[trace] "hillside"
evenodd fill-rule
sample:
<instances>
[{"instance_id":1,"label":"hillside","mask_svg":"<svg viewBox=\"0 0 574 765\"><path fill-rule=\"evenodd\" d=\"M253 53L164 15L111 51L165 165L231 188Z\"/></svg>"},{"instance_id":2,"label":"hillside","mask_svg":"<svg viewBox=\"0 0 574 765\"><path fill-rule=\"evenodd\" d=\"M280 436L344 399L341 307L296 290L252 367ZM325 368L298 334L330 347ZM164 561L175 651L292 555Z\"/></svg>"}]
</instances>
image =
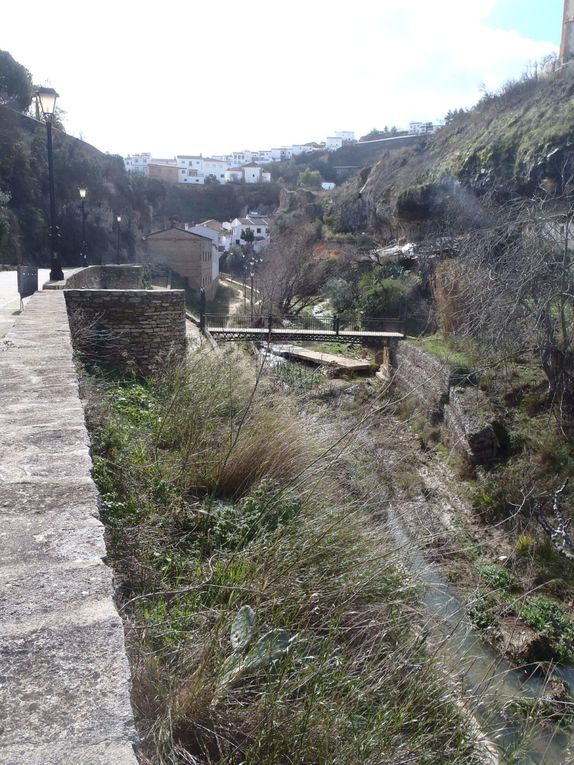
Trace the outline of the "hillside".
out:
<instances>
[{"instance_id":1,"label":"hillside","mask_svg":"<svg viewBox=\"0 0 574 765\"><path fill-rule=\"evenodd\" d=\"M60 236L60 249L64 265L78 265L82 236L79 188L85 186L88 190L86 201L86 236L90 262L109 262L115 260L117 243L116 215L122 215L120 242L123 259L137 260L139 239L151 230L166 227L171 221L196 222L210 218L232 219L249 210L271 213L279 202L279 187L275 184L215 184L197 188L186 188L156 179L127 175L121 157L105 154L87 143L54 128L53 135L56 203ZM28 263L46 266L49 262L48 176L45 127L43 123L0 104L0 264Z\"/></svg>"},{"instance_id":2,"label":"hillside","mask_svg":"<svg viewBox=\"0 0 574 765\"><path fill-rule=\"evenodd\" d=\"M374 166L364 170L334 194L328 211L333 229L340 232L352 232L367 227L381 239L389 241L403 237L416 240L456 219L458 227L464 228L476 218L478 199L489 193L501 202L517 196L529 196L545 189L560 193L574 170L574 70L569 66L541 77L525 79L506 85L498 94L486 94L474 109L457 117L418 147L384 154Z\"/></svg>"}]
</instances>

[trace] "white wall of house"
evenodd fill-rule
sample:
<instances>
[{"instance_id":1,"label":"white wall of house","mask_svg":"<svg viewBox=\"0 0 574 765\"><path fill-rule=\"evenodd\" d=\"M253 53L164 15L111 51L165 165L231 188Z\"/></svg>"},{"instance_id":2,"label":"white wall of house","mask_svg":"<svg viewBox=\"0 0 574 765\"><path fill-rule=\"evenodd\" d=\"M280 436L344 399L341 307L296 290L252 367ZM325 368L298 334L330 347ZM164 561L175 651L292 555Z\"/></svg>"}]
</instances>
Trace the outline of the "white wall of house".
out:
<instances>
[{"instance_id":1,"label":"white wall of house","mask_svg":"<svg viewBox=\"0 0 574 765\"><path fill-rule=\"evenodd\" d=\"M343 139L337 136L331 136L326 138L326 147L327 151L335 151L343 146Z\"/></svg>"},{"instance_id":2,"label":"white wall of house","mask_svg":"<svg viewBox=\"0 0 574 765\"><path fill-rule=\"evenodd\" d=\"M149 164L151 160L151 153L139 153L141 154L128 155L124 160L124 165L127 173L140 174L149 175Z\"/></svg>"},{"instance_id":3,"label":"white wall of house","mask_svg":"<svg viewBox=\"0 0 574 765\"><path fill-rule=\"evenodd\" d=\"M260 167L245 166L243 169L244 173L244 177L245 183L260 183L262 171Z\"/></svg>"},{"instance_id":4,"label":"white wall of house","mask_svg":"<svg viewBox=\"0 0 574 765\"><path fill-rule=\"evenodd\" d=\"M345 142L352 141L350 142L355 141L355 138L354 131L335 131L335 136L342 139L344 143Z\"/></svg>"},{"instance_id":5,"label":"white wall of house","mask_svg":"<svg viewBox=\"0 0 574 765\"><path fill-rule=\"evenodd\" d=\"M235 168L227 170L224 174L226 182L241 182L243 179L243 173L242 169Z\"/></svg>"}]
</instances>

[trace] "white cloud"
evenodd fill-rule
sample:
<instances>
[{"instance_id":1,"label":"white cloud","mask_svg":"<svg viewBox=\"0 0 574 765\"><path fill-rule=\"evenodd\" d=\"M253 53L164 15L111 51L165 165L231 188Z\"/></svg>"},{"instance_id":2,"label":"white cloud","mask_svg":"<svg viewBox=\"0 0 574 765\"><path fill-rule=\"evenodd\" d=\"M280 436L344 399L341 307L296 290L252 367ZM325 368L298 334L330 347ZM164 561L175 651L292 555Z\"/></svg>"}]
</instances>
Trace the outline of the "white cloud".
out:
<instances>
[{"instance_id":1,"label":"white cloud","mask_svg":"<svg viewBox=\"0 0 574 765\"><path fill-rule=\"evenodd\" d=\"M468 3L458 0L411 0L403 6L389 0L358 0L346 6L323 0L293 0L289 5L254 0L241 4L227 0L186 3L170 0L161 3L101 0L90 8L65 0L48 4L35 0L5 10L0 45L29 68L38 82L49 79L60 92L71 132L82 132L85 138L104 150L123 153L148 149L157 155L201 151L206 153L323 138L334 129L354 129L359 133L388 124L406 125L410 119L436 119L455 107L472 105L480 94L480 84L494 90L507 79L519 76L527 64L555 49L552 44L525 39L516 32L490 29L486 22L497 0Z\"/></svg>"}]
</instances>

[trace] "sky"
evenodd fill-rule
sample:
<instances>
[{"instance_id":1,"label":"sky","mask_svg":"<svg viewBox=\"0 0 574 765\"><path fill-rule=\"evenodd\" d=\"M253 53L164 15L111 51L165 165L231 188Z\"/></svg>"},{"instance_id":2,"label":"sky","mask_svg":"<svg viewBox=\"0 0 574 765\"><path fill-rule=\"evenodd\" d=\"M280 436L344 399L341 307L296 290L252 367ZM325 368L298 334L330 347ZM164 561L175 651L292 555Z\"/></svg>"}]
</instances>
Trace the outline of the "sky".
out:
<instances>
[{"instance_id":1,"label":"sky","mask_svg":"<svg viewBox=\"0 0 574 765\"><path fill-rule=\"evenodd\" d=\"M471 107L485 90L494 91L508 80L518 78L534 62L559 49L564 0L355 0L351 2L316 0L247 0L242 3L230 0L82 0L6 0L0 28L0 46L31 71L35 84L53 86L59 93L67 131L110 153L125 155L149 150L155 157L170 157L177 153L211 155L246 149L254 150L324 139L338 130L354 130L357 137L384 125L406 127L410 121L437 121L453 108Z\"/></svg>"}]
</instances>

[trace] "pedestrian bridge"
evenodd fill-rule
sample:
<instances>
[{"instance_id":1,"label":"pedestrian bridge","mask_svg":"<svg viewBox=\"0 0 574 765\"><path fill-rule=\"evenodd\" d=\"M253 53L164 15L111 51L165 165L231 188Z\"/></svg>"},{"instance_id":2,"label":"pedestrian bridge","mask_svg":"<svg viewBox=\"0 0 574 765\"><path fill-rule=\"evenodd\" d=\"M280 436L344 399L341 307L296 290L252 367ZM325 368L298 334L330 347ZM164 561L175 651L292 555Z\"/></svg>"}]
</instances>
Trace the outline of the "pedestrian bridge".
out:
<instances>
[{"instance_id":1,"label":"pedestrian bridge","mask_svg":"<svg viewBox=\"0 0 574 765\"><path fill-rule=\"evenodd\" d=\"M215 339L226 341L236 341L243 340L267 342L293 342L328 341L349 344L376 345L387 345L404 338L404 318L380 318L363 320L357 323L347 322L336 316L283 316L271 315L265 316L212 314L200 312L200 328L202 332L208 333Z\"/></svg>"}]
</instances>

